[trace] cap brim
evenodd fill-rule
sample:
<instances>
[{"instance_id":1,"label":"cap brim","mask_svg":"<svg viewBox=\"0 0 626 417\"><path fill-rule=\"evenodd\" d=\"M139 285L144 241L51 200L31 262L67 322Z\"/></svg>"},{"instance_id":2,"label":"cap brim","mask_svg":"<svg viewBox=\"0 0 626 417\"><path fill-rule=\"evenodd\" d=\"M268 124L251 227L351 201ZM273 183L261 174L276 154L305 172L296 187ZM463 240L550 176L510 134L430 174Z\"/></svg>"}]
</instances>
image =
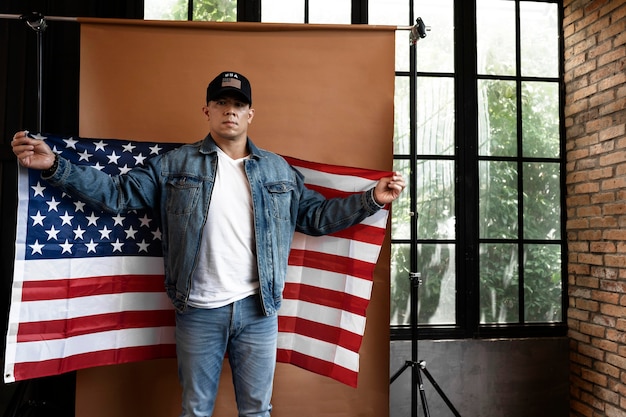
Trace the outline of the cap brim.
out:
<instances>
[{"instance_id":1,"label":"cap brim","mask_svg":"<svg viewBox=\"0 0 626 417\"><path fill-rule=\"evenodd\" d=\"M230 87L224 87L214 94L209 98L210 101L214 101L219 98L224 96L231 95L236 96L246 103L251 104L251 100L243 93L238 89Z\"/></svg>"}]
</instances>

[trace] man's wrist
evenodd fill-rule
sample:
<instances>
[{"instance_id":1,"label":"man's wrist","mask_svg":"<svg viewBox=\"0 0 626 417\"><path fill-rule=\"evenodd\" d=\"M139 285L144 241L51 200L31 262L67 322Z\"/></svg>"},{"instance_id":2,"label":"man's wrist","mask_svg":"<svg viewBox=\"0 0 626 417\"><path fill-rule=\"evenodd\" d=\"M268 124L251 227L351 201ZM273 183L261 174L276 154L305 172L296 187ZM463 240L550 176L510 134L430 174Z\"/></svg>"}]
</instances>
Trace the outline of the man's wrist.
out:
<instances>
[{"instance_id":1,"label":"man's wrist","mask_svg":"<svg viewBox=\"0 0 626 417\"><path fill-rule=\"evenodd\" d=\"M41 175L46 178L52 177L56 172L58 168L59 162L59 158L58 154L55 154L53 163L50 167L46 169L41 172Z\"/></svg>"},{"instance_id":2,"label":"man's wrist","mask_svg":"<svg viewBox=\"0 0 626 417\"><path fill-rule=\"evenodd\" d=\"M371 208L370 209L371 212L375 212L383 208L384 208L385 204L380 204L377 200L376 202L375 193L375 188L371 188L366 193L367 199L370 203L367 205Z\"/></svg>"}]
</instances>

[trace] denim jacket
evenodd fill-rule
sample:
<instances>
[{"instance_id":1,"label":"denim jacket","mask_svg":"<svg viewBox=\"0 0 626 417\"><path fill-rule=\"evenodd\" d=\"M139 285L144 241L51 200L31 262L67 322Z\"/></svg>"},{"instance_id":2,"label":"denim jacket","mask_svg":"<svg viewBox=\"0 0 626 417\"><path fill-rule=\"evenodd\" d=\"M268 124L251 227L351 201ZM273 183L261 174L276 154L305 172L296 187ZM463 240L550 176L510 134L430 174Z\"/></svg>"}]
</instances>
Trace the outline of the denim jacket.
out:
<instances>
[{"instance_id":1,"label":"denim jacket","mask_svg":"<svg viewBox=\"0 0 626 417\"><path fill-rule=\"evenodd\" d=\"M128 210L150 208L161 217L166 292L177 310L182 311L186 308L193 274L197 264L203 229L207 216L218 163L217 146L209 134L203 141L186 145L148 160L145 166L135 168L126 174L112 177L90 167L74 165L60 157L58 167L52 176L44 179L72 195L101 210L116 213ZM381 208L373 199L373 189L344 198L327 199L304 186L303 176L278 155L258 148L248 139L249 158L244 165L252 196L258 268L262 305L266 315L275 315L281 303L289 253L294 230L311 235L322 235L334 232L358 223Z\"/></svg>"}]
</instances>

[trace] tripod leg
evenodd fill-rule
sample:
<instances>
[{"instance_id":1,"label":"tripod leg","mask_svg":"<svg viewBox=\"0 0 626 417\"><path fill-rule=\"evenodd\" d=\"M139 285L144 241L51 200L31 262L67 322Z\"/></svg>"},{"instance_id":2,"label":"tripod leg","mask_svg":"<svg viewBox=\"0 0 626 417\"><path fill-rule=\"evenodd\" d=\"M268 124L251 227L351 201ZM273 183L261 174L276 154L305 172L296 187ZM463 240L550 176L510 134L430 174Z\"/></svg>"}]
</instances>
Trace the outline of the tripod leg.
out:
<instances>
[{"instance_id":1,"label":"tripod leg","mask_svg":"<svg viewBox=\"0 0 626 417\"><path fill-rule=\"evenodd\" d=\"M424 361L419 361L419 369L424 373L435 389L440 396L452 412L456 417L461 417L461 416L452 403L448 398L427 369ZM420 379L420 386L421 384L421 377Z\"/></svg>"},{"instance_id":2,"label":"tripod leg","mask_svg":"<svg viewBox=\"0 0 626 417\"><path fill-rule=\"evenodd\" d=\"M422 406L424 413L424 417L430 417L430 414L427 402L424 386L423 381L421 375L421 368L418 366L414 368L417 376L418 384L418 388L422 405Z\"/></svg>"},{"instance_id":3,"label":"tripod leg","mask_svg":"<svg viewBox=\"0 0 626 417\"><path fill-rule=\"evenodd\" d=\"M414 365L413 362L409 361L406 361L404 365L390 378L390 384L392 384L407 368L412 366Z\"/></svg>"}]
</instances>

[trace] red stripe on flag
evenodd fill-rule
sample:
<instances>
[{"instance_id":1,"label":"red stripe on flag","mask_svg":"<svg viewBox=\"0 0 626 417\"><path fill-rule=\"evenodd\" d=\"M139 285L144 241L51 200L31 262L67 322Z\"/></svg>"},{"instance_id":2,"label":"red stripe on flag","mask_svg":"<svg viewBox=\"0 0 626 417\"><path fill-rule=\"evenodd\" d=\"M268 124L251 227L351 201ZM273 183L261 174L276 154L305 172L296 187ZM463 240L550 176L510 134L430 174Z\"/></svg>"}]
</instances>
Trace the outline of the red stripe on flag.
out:
<instances>
[{"instance_id":1,"label":"red stripe on flag","mask_svg":"<svg viewBox=\"0 0 626 417\"><path fill-rule=\"evenodd\" d=\"M371 244L380 245L383 243L386 231L386 229L364 224L357 224L341 231L330 234L330 236L338 237Z\"/></svg>"},{"instance_id":2,"label":"red stripe on flag","mask_svg":"<svg viewBox=\"0 0 626 417\"><path fill-rule=\"evenodd\" d=\"M341 198L349 196L353 194L359 193L361 192L348 192L316 185L306 183L306 188L313 190L321 194L327 198L334 198L338 197Z\"/></svg>"},{"instance_id":3,"label":"red stripe on flag","mask_svg":"<svg viewBox=\"0 0 626 417\"><path fill-rule=\"evenodd\" d=\"M15 380L22 380L60 374L85 368L155 359L170 358L175 356L176 350L174 344L163 344L159 345L155 345L125 348L91 352L62 358L32 362L28 362L16 363L14 369Z\"/></svg>"},{"instance_id":4,"label":"red stripe on flag","mask_svg":"<svg viewBox=\"0 0 626 417\"><path fill-rule=\"evenodd\" d=\"M304 250L296 249L292 248L290 252L289 261L289 265L307 267L309 268L335 272L335 273L348 275L372 281L372 272L375 265L371 263L362 261L348 257Z\"/></svg>"},{"instance_id":5,"label":"red stripe on flag","mask_svg":"<svg viewBox=\"0 0 626 417\"><path fill-rule=\"evenodd\" d=\"M174 310L151 310L147 311L126 311L115 313L93 315L82 317L58 320L20 323L18 328L17 343L60 339L100 332L134 328L167 327L175 325Z\"/></svg>"},{"instance_id":6,"label":"red stripe on flag","mask_svg":"<svg viewBox=\"0 0 626 417\"><path fill-rule=\"evenodd\" d=\"M327 376L354 388L357 388L357 381L358 373L331 362L326 361L313 357L294 351L279 349L277 353L277 356L280 362L286 362L321 375Z\"/></svg>"},{"instance_id":7,"label":"red stripe on flag","mask_svg":"<svg viewBox=\"0 0 626 417\"><path fill-rule=\"evenodd\" d=\"M283 298L297 300L333 308L360 315L365 317L366 309L369 303L368 300L346 293L304 284L292 283L287 282L283 291Z\"/></svg>"},{"instance_id":8,"label":"red stripe on flag","mask_svg":"<svg viewBox=\"0 0 626 417\"><path fill-rule=\"evenodd\" d=\"M383 177L393 175L393 172L378 171L374 171L366 169L336 165L330 165L302 160L297 158L287 156L283 156L286 161L291 165L295 167L300 167L331 174L358 177L376 181Z\"/></svg>"},{"instance_id":9,"label":"red stripe on flag","mask_svg":"<svg viewBox=\"0 0 626 417\"><path fill-rule=\"evenodd\" d=\"M68 279L37 281L24 281L22 291L22 302L60 299L109 294L118 294L130 292L164 292L163 275L120 275L118 276L102 276L74 279Z\"/></svg>"},{"instance_id":10,"label":"red stripe on flag","mask_svg":"<svg viewBox=\"0 0 626 417\"><path fill-rule=\"evenodd\" d=\"M358 352L361 346L363 337L357 334L342 329L338 327L331 326L297 317L279 316L278 321L279 332L284 333L293 333L337 345L354 352Z\"/></svg>"}]
</instances>

